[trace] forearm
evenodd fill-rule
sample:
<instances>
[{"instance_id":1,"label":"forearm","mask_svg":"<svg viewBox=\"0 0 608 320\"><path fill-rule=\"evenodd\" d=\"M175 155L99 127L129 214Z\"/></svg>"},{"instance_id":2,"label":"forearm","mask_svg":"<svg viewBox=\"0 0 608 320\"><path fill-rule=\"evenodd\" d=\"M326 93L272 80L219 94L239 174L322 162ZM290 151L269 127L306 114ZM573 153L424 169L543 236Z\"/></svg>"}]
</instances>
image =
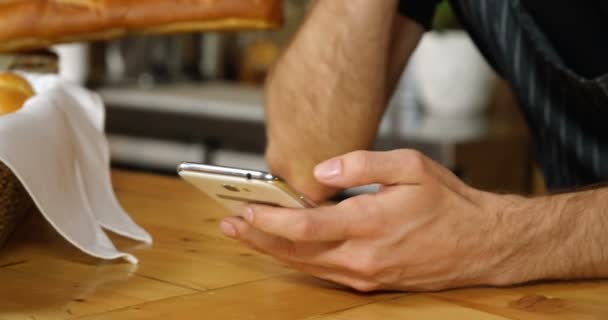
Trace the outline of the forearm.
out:
<instances>
[{"instance_id":1,"label":"forearm","mask_svg":"<svg viewBox=\"0 0 608 320\"><path fill-rule=\"evenodd\" d=\"M540 279L575 279L608 277L608 188L597 188L599 189L554 195L524 200L519 204L508 205L503 214L504 229L511 233L512 249L511 255L503 257L507 260L512 259L511 263L505 261L509 269L504 271L503 283L514 282L507 278L516 279L515 282L521 282Z\"/></svg>"},{"instance_id":2,"label":"forearm","mask_svg":"<svg viewBox=\"0 0 608 320\"><path fill-rule=\"evenodd\" d=\"M268 138L267 159L273 172L284 177L301 192L318 199L327 195L330 191L316 183L312 174L313 166L330 157L356 149L366 149L373 142L388 95L389 70L393 24L396 13L396 0L382 1L356 0L349 1L317 0L307 19L291 44L272 71L267 84L267 132Z\"/></svg>"},{"instance_id":3,"label":"forearm","mask_svg":"<svg viewBox=\"0 0 608 320\"><path fill-rule=\"evenodd\" d=\"M559 253L555 266L552 277L571 278L595 278L608 276L608 188L599 189L554 196L550 201L555 201L558 212L557 224L563 226L564 241L554 242L554 250Z\"/></svg>"}]
</instances>

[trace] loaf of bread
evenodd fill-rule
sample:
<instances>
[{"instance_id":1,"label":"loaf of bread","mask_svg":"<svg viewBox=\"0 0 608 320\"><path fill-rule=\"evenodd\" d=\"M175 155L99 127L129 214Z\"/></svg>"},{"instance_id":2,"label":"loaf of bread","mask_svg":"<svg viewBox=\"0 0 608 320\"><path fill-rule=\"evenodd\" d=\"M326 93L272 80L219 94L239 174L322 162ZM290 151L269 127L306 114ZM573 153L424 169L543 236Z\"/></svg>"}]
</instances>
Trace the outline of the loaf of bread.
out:
<instances>
[{"instance_id":1,"label":"loaf of bread","mask_svg":"<svg viewBox=\"0 0 608 320\"><path fill-rule=\"evenodd\" d=\"M17 74L11 73L0 73L0 116L17 111L22 107L26 100L34 95L34 90L26 80Z\"/></svg>"},{"instance_id":2,"label":"loaf of bread","mask_svg":"<svg viewBox=\"0 0 608 320\"><path fill-rule=\"evenodd\" d=\"M5 71L17 70L25 72L40 73L49 73L54 74L58 73L58 55L50 50L35 50L35 51L8 53L0 53L0 72Z\"/></svg>"},{"instance_id":3,"label":"loaf of bread","mask_svg":"<svg viewBox=\"0 0 608 320\"><path fill-rule=\"evenodd\" d=\"M216 30L265 29L279 26L282 18L281 0L1 0L0 5L0 52L16 51L47 47L53 44L66 42L98 40L115 38L128 34L148 34Z\"/></svg>"}]
</instances>

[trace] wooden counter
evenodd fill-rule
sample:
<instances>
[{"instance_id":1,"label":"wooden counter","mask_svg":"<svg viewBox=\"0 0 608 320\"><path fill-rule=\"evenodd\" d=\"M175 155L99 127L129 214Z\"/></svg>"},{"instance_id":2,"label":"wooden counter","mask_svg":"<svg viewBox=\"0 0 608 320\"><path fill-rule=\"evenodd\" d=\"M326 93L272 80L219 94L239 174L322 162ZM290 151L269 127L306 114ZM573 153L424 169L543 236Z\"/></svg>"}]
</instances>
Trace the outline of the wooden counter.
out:
<instances>
[{"instance_id":1,"label":"wooden counter","mask_svg":"<svg viewBox=\"0 0 608 320\"><path fill-rule=\"evenodd\" d=\"M358 294L291 270L269 258L251 251L220 235L217 222L225 214L222 209L188 185L178 179L115 171L113 178L119 199L132 216L154 236L155 244L148 248L118 237L113 237L118 245L137 255L141 261L137 267L120 261L106 262L90 258L78 252L58 236L38 214L34 214L0 253L0 319L56 319L71 318L94 319L313 319L317 320L398 319L608 319L608 281L571 282L542 284L504 289L480 288L421 294L398 293Z\"/></svg>"}]
</instances>

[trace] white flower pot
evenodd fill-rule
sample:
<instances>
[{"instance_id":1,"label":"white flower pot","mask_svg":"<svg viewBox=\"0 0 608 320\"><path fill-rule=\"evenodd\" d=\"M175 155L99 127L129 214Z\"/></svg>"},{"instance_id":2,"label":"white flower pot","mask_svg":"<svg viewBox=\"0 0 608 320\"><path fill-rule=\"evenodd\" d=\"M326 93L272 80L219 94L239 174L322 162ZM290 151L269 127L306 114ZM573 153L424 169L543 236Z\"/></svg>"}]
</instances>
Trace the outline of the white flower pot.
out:
<instances>
[{"instance_id":1,"label":"white flower pot","mask_svg":"<svg viewBox=\"0 0 608 320\"><path fill-rule=\"evenodd\" d=\"M415 64L414 76L416 95L425 111L434 116L465 117L479 115L486 109L492 94L495 75L470 38L464 31L444 31L440 32L428 32L423 38L411 60Z\"/></svg>"}]
</instances>

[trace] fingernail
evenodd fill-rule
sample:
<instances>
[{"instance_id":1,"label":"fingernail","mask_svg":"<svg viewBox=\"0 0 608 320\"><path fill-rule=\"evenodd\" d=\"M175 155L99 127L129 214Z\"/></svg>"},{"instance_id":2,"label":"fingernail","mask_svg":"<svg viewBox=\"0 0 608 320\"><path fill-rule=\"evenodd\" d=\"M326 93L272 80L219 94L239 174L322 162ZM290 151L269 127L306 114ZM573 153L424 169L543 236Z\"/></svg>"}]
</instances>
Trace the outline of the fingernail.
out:
<instances>
[{"instance_id":1,"label":"fingernail","mask_svg":"<svg viewBox=\"0 0 608 320\"><path fill-rule=\"evenodd\" d=\"M315 167L314 173L317 178L328 179L335 178L341 174L342 165L340 159L334 159L323 162Z\"/></svg>"},{"instance_id":2,"label":"fingernail","mask_svg":"<svg viewBox=\"0 0 608 320\"><path fill-rule=\"evenodd\" d=\"M245 220L251 223L252 222L253 222L254 217L254 213L252 208L250 207L245 207L243 210L242 215Z\"/></svg>"},{"instance_id":3,"label":"fingernail","mask_svg":"<svg viewBox=\"0 0 608 320\"><path fill-rule=\"evenodd\" d=\"M220 228L223 234L229 237L234 238L236 237L236 230L232 224L228 222L224 221L223 220L220 224Z\"/></svg>"}]
</instances>

